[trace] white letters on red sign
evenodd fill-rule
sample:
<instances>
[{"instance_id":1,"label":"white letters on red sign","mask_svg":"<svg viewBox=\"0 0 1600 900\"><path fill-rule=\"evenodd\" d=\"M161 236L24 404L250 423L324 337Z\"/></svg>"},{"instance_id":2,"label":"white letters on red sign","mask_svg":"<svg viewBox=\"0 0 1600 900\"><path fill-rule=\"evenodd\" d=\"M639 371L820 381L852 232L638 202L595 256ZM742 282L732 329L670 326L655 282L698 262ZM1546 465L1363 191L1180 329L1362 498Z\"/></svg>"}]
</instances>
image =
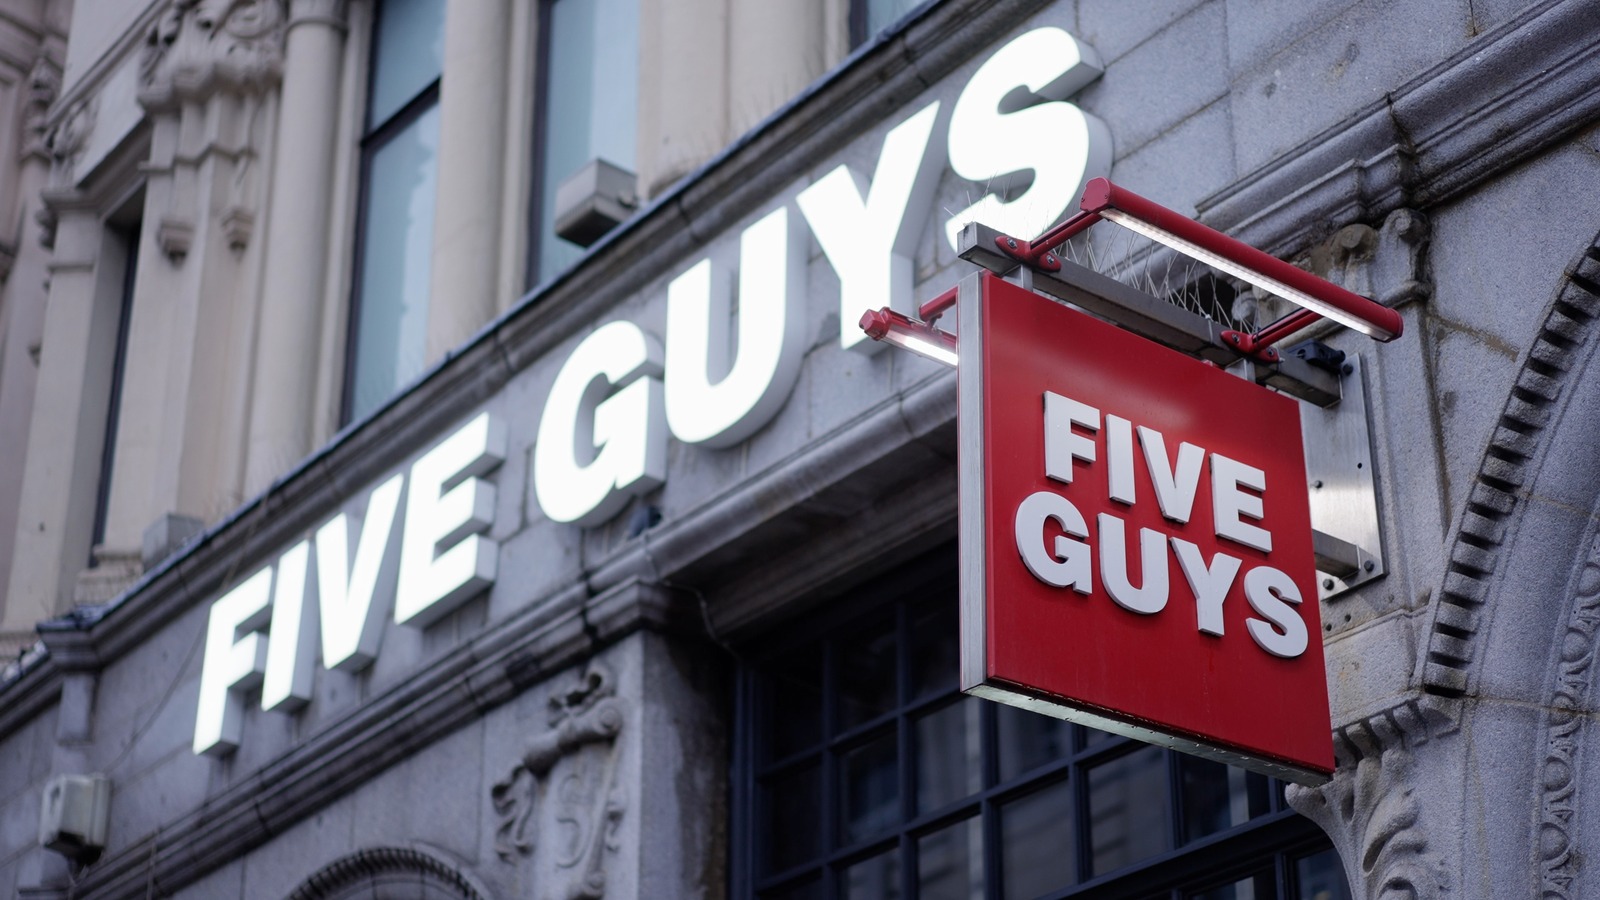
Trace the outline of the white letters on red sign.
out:
<instances>
[{"instance_id":1,"label":"white letters on red sign","mask_svg":"<svg viewBox=\"0 0 1600 900\"><path fill-rule=\"evenodd\" d=\"M1098 575L1110 599L1128 612L1150 616L1164 611L1171 597L1170 560L1175 557L1195 603L1199 632L1220 638L1225 634L1223 608L1245 561L1220 551L1208 561L1196 543L1146 527L1131 536L1123 519L1107 512L1097 515L1093 537L1084 516L1068 498L1053 491L1038 491L1023 499L1015 514L1015 538L1024 567L1044 584L1091 594L1098 554ZM1053 392L1044 392L1045 476L1071 486L1075 467L1105 466L1108 497L1131 508L1136 502L1135 433L1163 518L1181 525L1191 521L1203 463L1210 457L1213 534L1265 553L1272 552L1271 532L1244 519L1260 521L1264 513L1265 476L1262 470L1186 442L1179 443L1176 464L1170 464L1166 438L1159 432ZM1264 652L1289 659L1304 653L1310 636L1296 608L1303 599L1289 575L1269 565L1257 565L1244 574L1243 593L1257 617L1245 621L1250 637ZM1047 524L1062 533L1046 544ZM1104 451L1093 436L1104 432Z\"/></svg>"}]
</instances>

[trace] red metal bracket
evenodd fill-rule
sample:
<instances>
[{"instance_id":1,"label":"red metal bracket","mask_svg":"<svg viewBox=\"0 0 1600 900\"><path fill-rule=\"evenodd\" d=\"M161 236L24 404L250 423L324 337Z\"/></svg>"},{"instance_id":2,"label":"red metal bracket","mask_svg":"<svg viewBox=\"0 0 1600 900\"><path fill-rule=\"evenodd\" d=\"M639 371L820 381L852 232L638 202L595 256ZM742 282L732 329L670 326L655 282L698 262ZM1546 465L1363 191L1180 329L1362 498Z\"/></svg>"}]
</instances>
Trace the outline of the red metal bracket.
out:
<instances>
[{"instance_id":1,"label":"red metal bracket","mask_svg":"<svg viewBox=\"0 0 1600 900\"><path fill-rule=\"evenodd\" d=\"M1298 304L1311 319L1286 318L1254 335L1239 334L1238 346L1255 349L1324 316L1385 342L1401 335L1404 321L1396 311L1350 291L1120 187L1101 177L1086 183L1079 211L1031 242L1002 234L994 239L1000 252L1036 270L1059 272L1061 261L1051 249L1105 218Z\"/></svg>"}]
</instances>

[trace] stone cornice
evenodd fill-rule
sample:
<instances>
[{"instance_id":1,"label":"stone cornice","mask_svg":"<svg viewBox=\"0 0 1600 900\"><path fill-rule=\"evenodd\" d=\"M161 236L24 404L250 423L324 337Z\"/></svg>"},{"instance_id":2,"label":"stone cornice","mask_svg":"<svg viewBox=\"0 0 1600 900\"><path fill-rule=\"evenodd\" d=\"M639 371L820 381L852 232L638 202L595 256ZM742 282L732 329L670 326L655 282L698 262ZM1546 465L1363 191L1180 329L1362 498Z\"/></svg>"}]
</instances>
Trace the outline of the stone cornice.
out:
<instances>
[{"instance_id":1,"label":"stone cornice","mask_svg":"<svg viewBox=\"0 0 1600 900\"><path fill-rule=\"evenodd\" d=\"M142 45L149 30L163 13L167 4L166 0L148 3L145 9L123 34L64 90L52 109L49 122L52 127L58 124L68 110L99 91L110 76Z\"/></svg>"},{"instance_id":2,"label":"stone cornice","mask_svg":"<svg viewBox=\"0 0 1600 900\"><path fill-rule=\"evenodd\" d=\"M1291 256L1329 235L1333 229L1354 222L1376 223L1401 206L1426 210L1537 154L1600 117L1600 45L1593 40L1594 4L1585 0L1547 0L1476 39L1452 56L1378 101L1196 204L1203 222L1280 256Z\"/></svg>"}]
</instances>

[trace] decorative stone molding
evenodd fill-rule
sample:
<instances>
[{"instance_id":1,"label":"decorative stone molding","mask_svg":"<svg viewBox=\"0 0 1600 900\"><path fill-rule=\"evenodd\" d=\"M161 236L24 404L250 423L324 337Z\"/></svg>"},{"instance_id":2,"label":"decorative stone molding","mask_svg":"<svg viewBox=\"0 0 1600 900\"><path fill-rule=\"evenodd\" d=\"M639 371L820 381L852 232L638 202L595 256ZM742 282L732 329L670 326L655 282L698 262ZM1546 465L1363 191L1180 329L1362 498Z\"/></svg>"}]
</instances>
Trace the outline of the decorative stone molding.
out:
<instances>
[{"instance_id":1,"label":"decorative stone molding","mask_svg":"<svg viewBox=\"0 0 1600 900\"><path fill-rule=\"evenodd\" d=\"M1440 697L1455 698L1469 693L1473 663L1478 653L1479 610L1488 598L1489 587L1499 563L1499 554L1543 438L1568 377L1582 359L1600 313L1600 245L1589 247L1568 269L1531 349L1526 355L1473 482L1451 544L1445 580L1433 606L1421 676L1423 690Z\"/></svg>"},{"instance_id":2,"label":"decorative stone molding","mask_svg":"<svg viewBox=\"0 0 1600 900\"><path fill-rule=\"evenodd\" d=\"M289 26L293 27L298 25L315 23L343 29L346 23L347 0L289 0Z\"/></svg>"},{"instance_id":3,"label":"decorative stone molding","mask_svg":"<svg viewBox=\"0 0 1600 900\"><path fill-rule=\"evenodd\" d=\"M191 221L180 216L166 215L161 217L156 232L156 240L162 251L172 262L179 263L186 257L193 244L195 228Z\"/></svg>"},{"instance_id":4,"label":"decorative stone molding","mask_svg":"<svg viewBox=\"0 0 1600 900\"><path fill-rule=\"evenodd\" d=\"M173 0L146 34L139 81L139 100L149 111L172 108L183 101L202 98L222 89L241 93L261 92L276 84L282 74L286 5L284 0Z\"/></svg>"},{"instance_id":5,"label":"decorative stone molding","mask_svg":"<svg viewBox=\"0 0 1600 900\"><path fill-rule=\"evenodd\" d=\"M1573 846L1579 787L1577 772L1588 717L1578 712L1589 708L1600 627L1600 539L1595 540L1577 574L1575 592L1559 648L1544 726L1543 759L1539 781L1539 819L1536 837L1542 893L1544 900L1571 900L1574 880L1581 865L1580 854Z\"/></svg>"},{"instance_id":6,"label":"decorative stone molding","mask_svg":"<svg viewBox=\"0 0 1600 900\"><path fill-rule=\"evenodd\" d=\"M253 212L241 206L232 206L225 210L220 218L220 226L231 250L238 252L245 248L253 231L255 217Z\"/></svg>"},{"instance_id":7,"label":"decorative stone molding","mask_svg":"<svg viewBox=\"0 0 1600 900\"><path fill-rule=\"evenodd\" d=\"M626 806L618 781L619 735L626 721L625 702L616 697L611 674L600 664L592 661L570 686L552 693L549 702L549 729L527 741L521 757L507 776L492 787L491 798L499 820L495 844L497 854L508 863L533 854L537 843L535 818L561 826L557 833L546 836L553 867L545 876L565 883L562 890L549 890L545 896L567 900L603 897L605 883L604 852L616 849L615 831Z\"/></svg>"},{"instance_id":8,"label":"decorative stone molding","mask_svg":"<svg viewBox=\"0 0 1600 900\"><path fill-rule=\"evenodd\" d=\"M45 139L50 156L60 170L70 170L83 149L94 127L97 111L97 96L90 96L79 101L66 112L49 131Z\"/></svg>"},{"instance_id":9,"label":"decorative stone molding","mask_svg":"<svg viewBox=\"0 0 1600 900\"><path fill-rule=\"evenodd\" d=\"M1593 122L1600 113L1600 45L1592 39L1593 7L1583 2L1533 3L1411 80L1196 204L1202 222L1274 254L1293 253L1333 233L1339 223L1376 220L1403 206L1426 209L1447 202L1569 138L1577 123Z\"/></svg>"},{"instance_id":10,"label":"decorative stone molding","mask_svg":"<svg viewBox=\"0 0 1600 900\"><path fill-rule=\"evenodd\" d=\"M1294 260L1294 264L1358 294L1369 297L1386 306L1395 307L1427 300L1433 294L1433 285L1427 271L1427 251L1431 237L1430 225L1425 215L1410 209L1397 209L1390 214L1378 229L1364 224L1347 225ZM1233 311L1236 318L1257 323L1270 322L1292 311L1289 302L1252 289L1241 292Z\"/></svg>"},{"instance_id":11,"label":"decorative stone molding","mask_svg":"<svg viewBox=\"0 0 1600 900\"><path fill-rule=\"evenodd\" d=\"M294 890L288 900L352 900L373 896L374 885L386 883L405 884L407 895L433 900L437 898L458 898L462 900L484 900L484 894L453 866L431 854L408 848L373 848L359 851L328 865Z\"/></svg>"},{"instance_id":12,"label":"decorative stone molding","mask_svg":"<svg viewBox=\"0 0 1600 900\"><path fill-rule=\"evenodd\" d=\"M28 95L25 112L22 157L24 161L34 157L49 161L50 156L48 113L50 106L56 101L61 85L61 78L58 66L47 57L42 56L36 60L28 78Z\"/></svg>"},{"instance_id":13,"label":"decorative stone molding","mask_svg":"<svg viewBox=\"0 0 1600 900\"><path fill-rule=\"evenodd\" d=\"M1286 796L1292 808L1316 822L1329 835L1346 867L1346 874L1357 895L1372 900L1436 900L1451 893L1449 870L1442 855L1430 845L1413 777L1413 747L1457 728L1448 708L1426 701L1409 701L1346 726L1335 733L1335 747L1339 765L1333 780L1319 789L1290 785Z\"/></svg>"}]
</instances>

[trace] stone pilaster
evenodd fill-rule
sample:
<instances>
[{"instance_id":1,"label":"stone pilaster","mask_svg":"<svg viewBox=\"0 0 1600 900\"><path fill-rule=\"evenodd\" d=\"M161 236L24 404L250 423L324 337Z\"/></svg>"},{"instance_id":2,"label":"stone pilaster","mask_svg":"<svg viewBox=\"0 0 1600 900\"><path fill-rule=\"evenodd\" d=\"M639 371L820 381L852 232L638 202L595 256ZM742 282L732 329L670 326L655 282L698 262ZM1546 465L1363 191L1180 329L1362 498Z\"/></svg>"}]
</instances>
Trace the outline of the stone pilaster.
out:
<instances>
[{"instance_id":1,"label":"stone pilaster","mask_svg":"<svg viewBox=\"0 0 1600 900\"><path fill-rule=\"evenodd\" d=\"M312 449L317 358L329 237L329 210L334 177L341 66L345 43L343 0L292 0L289 9L283 83L266 236L271 263L264 273L254 359L254 382L243 485L245 495L259 491Z\"/></svg>"},{"instance_id":2,"label":"stone pilaster","mask_svg":"<svg viewBox=\"0 0 1600 900\"><path fill-rule=\"evenodd\" d=\"M174 0L145 35L137 96L151 124L137 276L132 306L106 538L110 553L138 551L145 527L174 512L211 520L241 500L244 412L249 406L248 360L257 307L256 286L264 252L253 225L263 214L264 170L277 109L276 88L284 70L283 42L288 20L283 0L256 0L227 4Z\"/></svg>"},{"instance_id":3,"label":"stone pilaster","mask_svg":"<svg viewBox=\"0 0 1600 900\"><path fill-rule=\"evenodd\" d=\"M507 123L519 120L507 107L509 55L512 15L509 0L479 0L469 3L446 3L444 72L440 90L440 140L426 358L433 362L486 324L497 311L501 205L522 200L504 196L502 174Z\"/></svg>"}]
</instances>

